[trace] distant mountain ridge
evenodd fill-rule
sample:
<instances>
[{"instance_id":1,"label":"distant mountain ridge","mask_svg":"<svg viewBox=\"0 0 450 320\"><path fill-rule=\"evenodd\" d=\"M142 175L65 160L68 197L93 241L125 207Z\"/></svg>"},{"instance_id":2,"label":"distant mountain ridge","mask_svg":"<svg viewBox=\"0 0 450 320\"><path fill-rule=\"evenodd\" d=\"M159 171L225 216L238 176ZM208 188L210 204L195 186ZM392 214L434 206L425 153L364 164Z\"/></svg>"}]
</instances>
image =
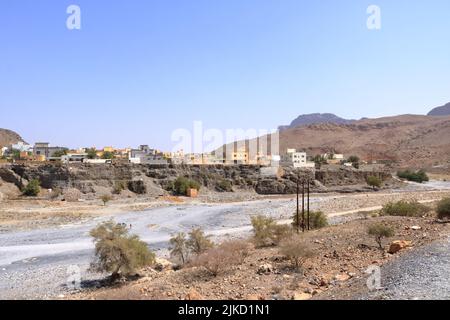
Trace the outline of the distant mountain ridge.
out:
<instances>
[{"instance_id":1,"label":"distant mountain ridge","mask_svg":"<svg viewBox=\"0 0 450 320\"><path fill-rule=\"evenodd\" d=\"M437 107L431 110L428 114L428 116L446 116L450 115L450 103L448 103L442 106L438 107Z\"/></svg>"},{"instance_id":2,"label":"distant mountain ridge","mask_svg":"<svg viewBox=\"0 0 450 320\"><path fill-rule=\"evenodd\" d=\"M6 146L20 142L24 142L24 141L20 135L15 132L11 130L5 129L0 128L0 147L2 147Z\"/></svg>"},{"instance_id":3,"label":"distant mountain ridge","mask_svg":"<svg viewBox=\"0 0 450 320\"><path fill-rule=\"evenodd\" d=\"M315 113L311 114L307 114L301 115L291 122L291 124L286 126L280 126L279 129L280 131L295 128L300 126L304 126L316 124L330 123L335 124L350 124L356 121L354 120L350 120L339 117L334 114L330 113Z\"/></svg>"}]
</instances>

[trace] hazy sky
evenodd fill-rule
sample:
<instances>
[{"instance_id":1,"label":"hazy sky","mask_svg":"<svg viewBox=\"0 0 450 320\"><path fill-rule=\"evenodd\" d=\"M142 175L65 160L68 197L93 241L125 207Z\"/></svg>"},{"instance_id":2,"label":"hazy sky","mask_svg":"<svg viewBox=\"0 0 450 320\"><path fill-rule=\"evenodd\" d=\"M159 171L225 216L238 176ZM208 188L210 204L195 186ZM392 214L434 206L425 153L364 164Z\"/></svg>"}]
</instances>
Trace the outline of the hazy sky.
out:
<instances>
[{"instance_id":1,"label":"hazy sky","mask_svg":"<svg viewBox=\"0 0 450 320\"><path fill-rule=\"evenodd\" d=\"M450 102L450 0L371 0L322 0L316 1L286 0L70 0L1 0L0 5L0 127L16 130L29 142L48 141L54 145L77 146L133 146L144 143L163 149L172 148L171 133L178 128L192 129L194 120L202 120L205 128L240 128L271 129L289 122L301 113L330 112L346 118L374 117L406 113L425 114L433 107ZM66 26L67 8L71 3L81 7L81 30L68 30ZM366 9L371 3L381 7L381 30L368 30Z\"/></svg>"}]
</instances>

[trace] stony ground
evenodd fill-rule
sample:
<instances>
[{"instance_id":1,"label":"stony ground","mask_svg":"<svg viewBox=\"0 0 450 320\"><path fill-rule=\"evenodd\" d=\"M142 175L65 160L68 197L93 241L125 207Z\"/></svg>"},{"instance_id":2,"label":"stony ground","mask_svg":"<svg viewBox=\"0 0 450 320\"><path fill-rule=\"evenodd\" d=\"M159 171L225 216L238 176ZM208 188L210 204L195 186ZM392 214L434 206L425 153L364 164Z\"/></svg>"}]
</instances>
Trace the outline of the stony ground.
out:
<instances>
[{"instance_id":1,"label":"stony ground","mask_svg":"<svg viewBox=\"0 0 450 320\"><path fill-rule=\"evenodd\" d=\"M315 249L316 255L305 264L302 272L295 271L289 262L279 252L279 248L275 247L259 249L252 249L244 263L216 277L210 275L200 268L187 268L180 271L171 271L157 272L150 268L142 272L143 277L136 281L112 288L103 288L72 295L70 299L207 299L303 299L318 298L333 299L333 292L340 292L349 282L366 280L365 270L371 265L383 265L388 262L407 257L409 251L413 251L436 240L447 236L450 231L450 225L436 223L433 218L376 217L378 218L363 218L304 234L304 238ZM395 236L385 241L386 250L392 240L409 240L413 242L413 249L408 249L392 255L378 249L373 239L366 234L367 226L374 222L383 222L395 228ZM269 267L269 271L263 273L257 272L262 266ZM420 230L413 231L410 226L421 226Z\"/></svg>"},{"instance_id":2,"label":"stony ground","mask_svg":"<svg viewBox=\"0 0 450 320\"><path fill-rule=\"evenodd\" d=\"M415 250L411 250L403 255L386 263L381 269L381 288L378 290L369 290L366 284L366 279L355 279L320 296L320 299L385 300L446 300L450 299L450 281L448 278L448 272L450 269L450 236L443 239L424 246Z\"/></svg>"}]
</instances>

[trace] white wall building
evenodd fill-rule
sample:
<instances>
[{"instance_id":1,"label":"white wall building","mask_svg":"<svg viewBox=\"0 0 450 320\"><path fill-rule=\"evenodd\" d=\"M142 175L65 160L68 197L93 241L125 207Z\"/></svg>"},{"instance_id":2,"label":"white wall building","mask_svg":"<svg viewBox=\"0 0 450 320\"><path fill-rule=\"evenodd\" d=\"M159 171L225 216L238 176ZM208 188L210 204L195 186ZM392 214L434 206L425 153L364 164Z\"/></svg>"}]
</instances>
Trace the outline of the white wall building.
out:
<instances>
[{"instance_id":1,"label":"white wall building","mask_svg":"<svg viewBox=\"0 0 450 320\"><path fill-rule=\"evenodd\" d=\"M286 166L297 168L315 168L315 163L313 162L308 162L307 160L307 156L306 152L298 152L294 149L288 149L286 153L287 154L282 155L281 158L281 165Z\"/></svg>"}]
</instances>

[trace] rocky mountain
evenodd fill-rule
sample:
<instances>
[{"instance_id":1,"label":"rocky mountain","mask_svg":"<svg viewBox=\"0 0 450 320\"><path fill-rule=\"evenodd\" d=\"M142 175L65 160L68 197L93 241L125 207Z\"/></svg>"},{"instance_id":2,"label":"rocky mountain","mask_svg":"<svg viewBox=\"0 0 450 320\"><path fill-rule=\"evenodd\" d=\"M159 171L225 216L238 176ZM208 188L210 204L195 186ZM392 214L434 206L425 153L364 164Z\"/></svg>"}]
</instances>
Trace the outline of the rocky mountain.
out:
<instances>
[{"instance_id":1,"label":"rocky mountain","mask_svg":"<svg viewBox=\"0 0 450 320\"><path fill-rule=\"evenodd\" d=\"M343 124L349 124L355 121L353 120L347 120L330 113L315 113L309 114L301 115L291 122L291 124L287 126L280 126L278 130L284 130L291 129L297 127L306 125L326 123Z\"/></svg>"},{"instance_id":2,"label":"rocky mountain","mask_svg":"<svg viewBox=\"0 0 450 320\"><path fill-rule=\"evenodd\" d=\"M18 143L16 142L24 141L20 135L13 131L5 129L1 129L0 127L0 147L7 146L11 144Z\"/></svg>"},{"instance_id":3,"label":"rocky mountain","mask_svg":"<svg viewBox=\"0 0 450 320\"><path fill-rule=\"evenodd\" d=\"M428 113L429 116L450 116L450 103L447 103L446 105L435 108Z\"/></svg>"},{"instance_id":4,"label":"rocky mountain","mask_svg":"<svg viewBox=\"0 0 450 320\"><path fill-rule=\"evenodd\" d=\"M346 156L355 155L364 160L386 160L394 163L397 167L430 168L438 165L450 172L450 116L434 117L422 115L403 115L374 119L363 119L347 124L325 123L305 125L280 131L278 152L283 153L289 148L306 151L309 156L329 152L342 153ZM266 144L271 139L264 136L258 138L259 144ZM226 148L234 148L230 143ZM270 154L270 146L267 150Z\"/></svg>"}]
</instances>

